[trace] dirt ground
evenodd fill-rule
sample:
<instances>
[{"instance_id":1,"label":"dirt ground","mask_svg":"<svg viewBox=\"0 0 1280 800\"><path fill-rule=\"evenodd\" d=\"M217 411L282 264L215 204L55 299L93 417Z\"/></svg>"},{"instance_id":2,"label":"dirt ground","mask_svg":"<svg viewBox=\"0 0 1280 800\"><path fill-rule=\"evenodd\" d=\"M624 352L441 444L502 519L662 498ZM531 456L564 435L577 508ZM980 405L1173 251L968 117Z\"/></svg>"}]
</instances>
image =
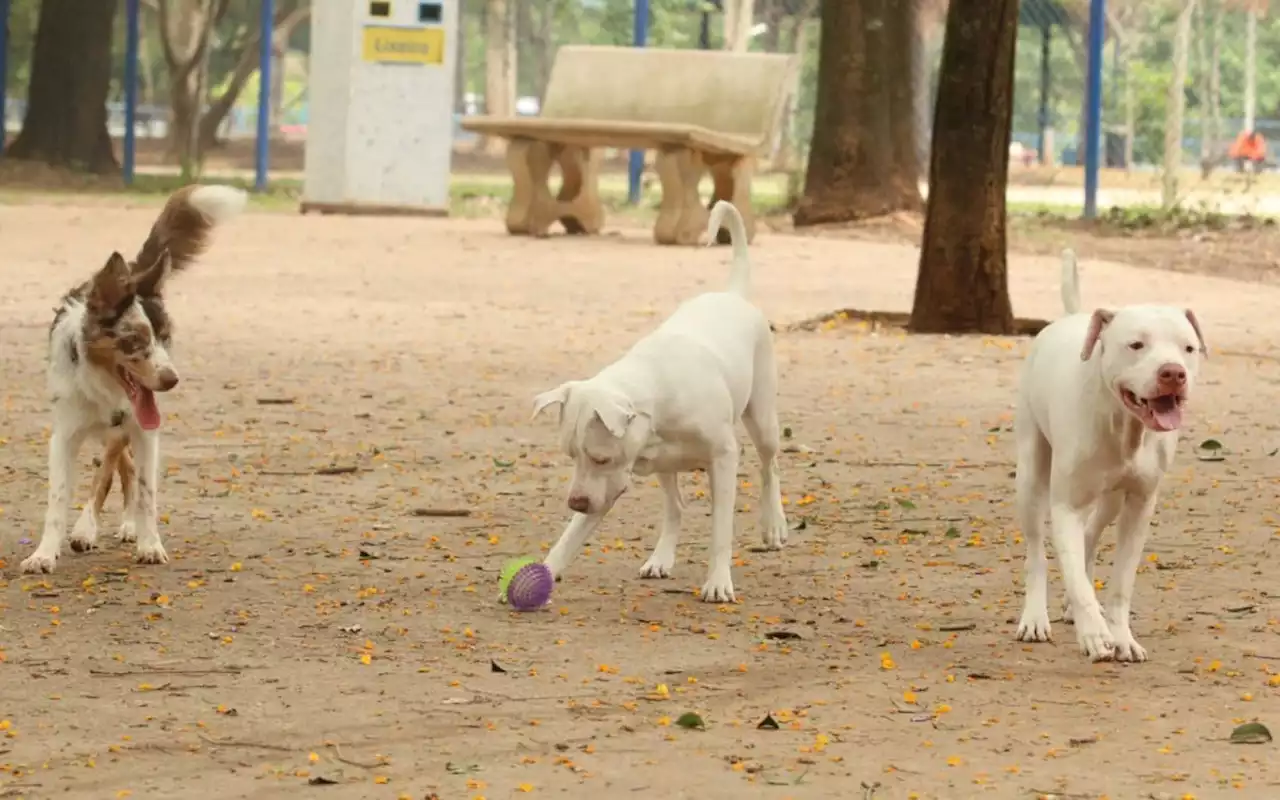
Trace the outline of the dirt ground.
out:
<instances>
[{"instance_id":1,"label":"dirt ground","mask_svg":"<svg viewBox=\"0 0 1280 800\"><path fill-rule=\"evenodd\" d=\"M1278 745L1231 745L1227 734L1243 720L1280 725L1280 552L1276 331L1280 288L1084 260L1086 303L1191 302L1214 345L1174 471L1168 478L1137 591L1135 630L1152 657L1142 665L1088 664L1060 621L1052 645L1013 641L1021 597L1021 541L1012 519L1010 419L1022 340L911 336L841 322L802 332L785 325L837 307L909 309L916 251L899 244L763 233L755 245L755 298L779 325L782 424L792 432L781 465L793 540L782 553L757 552L755 452L743 458L735 605L702 605L692 592L704 579L709 504L702 475L682 479L691 508L674 580L649 583L636 574L655 538L662 494L653 484L630 492L556 591L551 610L521 615L495 604L497 572L508 557L545 552L566 520L567 460L556 452L551 422L528 420L532 395L567 379L589 376L692 293L725 284L726 250L658 248L636 227L589 240L508 238L495 220L346 219L255 213L231 224L201 265L171 284L183 385L166 402L161 518L170 565L137 567L122 545L64 558L45 579L17 572L43 520L48 416L41 371L52 304L112 251L138 245L155 207L0 205L0 371L0 797L53 798L627 798L1273 798L1280 795ZM1057 316L1056 258L1014 255L1010 275L1020 316ZM1197 461L1194 445L1211 436L1225 445L1225 461ZM696 711L707 729L683 730L674 721ZM467 509L468 517L422 516L424 509Z\"/></svg>"}]
</instances>

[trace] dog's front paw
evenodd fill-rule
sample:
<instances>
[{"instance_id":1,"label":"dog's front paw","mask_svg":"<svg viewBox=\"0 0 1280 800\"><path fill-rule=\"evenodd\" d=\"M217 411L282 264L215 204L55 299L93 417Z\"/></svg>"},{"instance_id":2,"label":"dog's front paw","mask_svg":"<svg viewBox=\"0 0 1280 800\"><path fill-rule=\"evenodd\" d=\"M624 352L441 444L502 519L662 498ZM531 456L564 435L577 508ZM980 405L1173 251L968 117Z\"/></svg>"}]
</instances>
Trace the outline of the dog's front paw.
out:
<instances>
[{"instance_id":1,"label":"dog's front paw","mask_svg":"<svg viewBox=\"0 0 1280 800\"><path fill-rule=\"evenodd\" d=\"M29 574L52 573L55 569L57 558L57 554L45 554L37 551L20 563L21 572Z\"/></svg>"},{"instance_id":2,"label":"dog's front paw","mask_svg":"<svg viewBox=\"0 0 1280 800\"><path fill-rule=\"evenodd\" d=\"M98 525L91 515L83 515L77 520L69 539L71 549L77 553L83 553L95 549L98 533Z\"/></svg>"},{"instance_id":3,"label":"dog's front paw","mask_svg":"<svg viewBox=\"0 0 1280 800\"><path fill-rule=\"evenodd\" d=\"M135 562L142 564L167 564L169 560L167 553L158 538L151 542L147 542L139 543L135 555Z\"/></svg>"},{"instance_id":4,"label":"dog's front paw","mask_svg":"<svg viewBox=\"0 0 1280 800\"><path fill-rule=\"evenodd\" d=\"M1046 642L1051 641L1051 626L1046 609L1041 608L1037 609L1025 608L1020 620L1016 636L1017 640L1025 642Z\"/></svg>"},{"instance_id":5,"label":"dog's front paw","mask_svg":"<svg viewBox=\"0 0 1280 800\"><path fill-rule=\"evenodd\" d=\"M1098 609L1093 609L1092 612L1083 612L1076 614L1075 625L1079 649L1094 662L1112 660L1115 654L1116 642L1104 618Z\"/></svg>"},{"instance_id":6,"label":"dog's front paw","mask_svg":"<svg viewBox=\"0 0 1280 800\"><path fill-rule=\"evenodd\" d=\"M1120 662L1145 662L1147 658L1147 651L1136 641L1130 630L1113 629L1114 649L1113 660Z\"/></svg>"},{"instance_id":7,"label":"dog's front paw","mask_svg":"<svg viewBox=\"0 0 1280 800\"><path fill-rule=\"evenodd\" d=\"M117 540L123 543L132 543L137 540L136 527L135 523L131 520L124 520L121 524L115 536Z\"/></svg>"},{"instance_id":8,"label":"dog's front paw","mask_svg":"<svg viewBox=\"0 0 1280 800\"><path fill-rule=\"evenodd\" d=\"M736 602L731 576L726 569L722 572L713 572L708 578L701 590L701 601L709 603L731 603Z\"/></svg>"},{"instance_id":9,"label":"dog's front paw","mask_svg":"<svg viewBox=\"0 0 1280 800\"><path fill-rule=\"evenodd\" d=\"M669 559L661 557L658 553L654 553L645 563L640 570L640 577L644 579L665 579L671 576L674 564L674 559Z\"/></svg>"}]
</instances>

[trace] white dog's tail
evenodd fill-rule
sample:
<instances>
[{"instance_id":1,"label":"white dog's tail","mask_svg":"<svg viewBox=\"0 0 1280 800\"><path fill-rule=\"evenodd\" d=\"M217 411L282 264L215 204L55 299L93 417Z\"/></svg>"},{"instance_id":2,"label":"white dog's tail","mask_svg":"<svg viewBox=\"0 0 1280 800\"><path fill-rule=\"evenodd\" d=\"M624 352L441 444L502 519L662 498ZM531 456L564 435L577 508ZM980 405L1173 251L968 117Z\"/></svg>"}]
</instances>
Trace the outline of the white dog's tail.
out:
<instances>
[{"instance_id":1,"label":"white dog's tail","mask_svg":"<svg viewBox=\"0 0 1280 800\"><path fill-rule=\"evenodd\" d=\"M1060 290L1065 313L1069 315L1079 313L1081 306L1080 289L1076 255L1072 249L1067 248L1062 251L1061 261Z\"/></svg>"},{"instance_id":2,"label":"white dog's tail","mask_svg":"<svg viewBox=\"0 0 1280 800\"><path fill-rule=\"evenodd\" d=\"M707 230L708 246L714 245L727 215L730 235L733 251L733 259L729 285L729 291L745 296L748 292L750 284L750 265L748 253L747 236L743 219L740 213L732 203L720 199L712 206Z\"/></svg>"}]
</instances>

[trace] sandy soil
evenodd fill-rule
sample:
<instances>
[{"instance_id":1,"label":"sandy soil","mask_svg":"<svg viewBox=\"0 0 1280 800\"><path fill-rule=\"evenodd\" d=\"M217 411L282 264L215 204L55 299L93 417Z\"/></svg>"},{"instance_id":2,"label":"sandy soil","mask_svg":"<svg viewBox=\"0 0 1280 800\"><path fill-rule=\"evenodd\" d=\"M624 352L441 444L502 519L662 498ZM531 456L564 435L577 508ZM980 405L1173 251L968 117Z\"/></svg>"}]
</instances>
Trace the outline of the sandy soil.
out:
<instances>
[{"instance_id":1,"label":"sandy soil","mask_svg":"<svg viewBox=\"0 0 1280 800\"><path fill-rule=\"evenodd\" d=\"M906 336L847 324L779 333L782 423L793 433L782 464L793 542L783 553L756 553L755 453L744 458L735 577L738 605L704 606L691 593L704 579L708 505L702 475L683 479L691 510L674 580L648 583L635 574L656 536L661 491L637 486L557 590L551 611L519 615L494 603L497 571L508 557L543 552L561 531L569 464L556 451L550 422L528 420L533 393L596 370L693 292L724 285L726 250L658 249L636 228L589 240L507 238L495 221L372 220L255 214L233 223L203 263L172 286L184 380L167 409L161 511L170 565L140 567L115 543L85 557L68 554L45 580L17 573L44 514L47 409L41 367L52 303L115 249L137 246L155 209L0 206L0 370L4 376L0 433L0 798L265 798L758 797L773 798L1278 797L1277 745L1229 745L1232 725L1255 718L1280 727L1280 525L1276 519L1276 288L1086 260L1082 267L1087 303L1193 302L1214 346L1175 471L1168 479L1137 592L1135 630L1153 659L1139 666L1087 663L1059 621L1054 644L1026 646L1012 640L1021 597L1021 545L1012 518L1010 415L1022 340ZM904 245L764 233L754 248L756 297L779 325L842 306L908 309L916 254ZM1020 316L1057 315L1056 259L1014 257L1011 277ZM1193 445L1212 435L1227 447L1224 462L1198 462ZM673 722L689 710L705 718L706 730L683 730ZM445 507L471 511L460 519L417 515Z\"/></svg>"}]
</instances>

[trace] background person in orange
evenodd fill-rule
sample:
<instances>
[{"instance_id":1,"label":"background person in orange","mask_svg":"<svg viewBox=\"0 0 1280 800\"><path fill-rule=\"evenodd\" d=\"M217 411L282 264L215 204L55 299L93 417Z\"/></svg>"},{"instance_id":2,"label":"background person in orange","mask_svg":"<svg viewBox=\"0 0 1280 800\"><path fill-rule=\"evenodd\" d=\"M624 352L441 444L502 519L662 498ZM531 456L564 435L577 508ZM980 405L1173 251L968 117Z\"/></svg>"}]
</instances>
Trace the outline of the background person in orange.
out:
<instances>
[{"instance_id":1,"label":"background person in orange","mask_svg":"<svg viewBox=\"0 0 1280 800\"><path fill-rule=\"evenodd\" d=\"M1230 147L1228 157L1236 162L1238 170L1243 171L1246 161L1251 164L1253 172L1258 172L1265 162L1267 146L1265 138L1255 130L1241 132Z\"/></svg>"}]
</instances>

